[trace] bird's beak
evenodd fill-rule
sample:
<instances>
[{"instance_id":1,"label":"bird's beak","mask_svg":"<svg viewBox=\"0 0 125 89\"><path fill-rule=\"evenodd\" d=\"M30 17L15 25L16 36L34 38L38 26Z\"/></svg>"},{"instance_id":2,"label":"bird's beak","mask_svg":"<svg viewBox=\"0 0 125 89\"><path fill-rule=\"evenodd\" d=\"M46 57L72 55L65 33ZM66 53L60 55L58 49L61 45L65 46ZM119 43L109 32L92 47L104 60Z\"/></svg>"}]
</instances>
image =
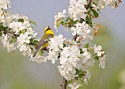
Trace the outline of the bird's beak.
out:
<instances>
[{"instance_id":1,"label":"bird's beak","mask_svg":"<svg viewBox=\"0 0 125 89\"><path fill-rule=\"evenodd\" d=\"M48 28L49 29L51 29L49 25Z\"/></svg>"}]
</instances>

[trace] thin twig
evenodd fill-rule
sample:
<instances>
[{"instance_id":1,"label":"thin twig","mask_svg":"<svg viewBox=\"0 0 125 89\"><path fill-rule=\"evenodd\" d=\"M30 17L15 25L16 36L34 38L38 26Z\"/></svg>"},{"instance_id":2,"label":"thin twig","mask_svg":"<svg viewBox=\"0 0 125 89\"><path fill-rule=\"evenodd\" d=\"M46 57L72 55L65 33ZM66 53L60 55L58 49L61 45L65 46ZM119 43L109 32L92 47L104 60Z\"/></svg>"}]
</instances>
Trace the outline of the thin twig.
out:
<instances>
[{"instance_id":1,"label":"thin twig","mask_svg":"<svg viewBox=\"0 0 125 89\"><path fill-rule=\"evenodd\" d=\"M89 0L88 2L88 6L91 4L92 0Z\"/></svg>"},{"instance_id":2,"label":"thin twig","mask_svg":"<svg viewBox=\"0 0 125 89\"><path fill-rule=\"evenodd\" d=\"M73 35L73 39L75 42L78 36L77 33L74 37Z\"/></svg>"},{"instance_id":3,"label":"thin twig","mask_svg":"<svg viewBox=\"0 0 125 89\"><path fill-rule=\"evenodd\" d=\"M88 9L93 0L88 0L88 3L86 8Z\"/></svg>"},{"instance_id":4,"label":"thin twig","mask_svg":"<svg viewBox=\"0 0 125 89\"><path fill-rule=\"evenodd\" d=\"M64 77L63 79L63 82L61 86L62 88L63 89L67 89L67 81Z\"/></svg>"}]
</instances>

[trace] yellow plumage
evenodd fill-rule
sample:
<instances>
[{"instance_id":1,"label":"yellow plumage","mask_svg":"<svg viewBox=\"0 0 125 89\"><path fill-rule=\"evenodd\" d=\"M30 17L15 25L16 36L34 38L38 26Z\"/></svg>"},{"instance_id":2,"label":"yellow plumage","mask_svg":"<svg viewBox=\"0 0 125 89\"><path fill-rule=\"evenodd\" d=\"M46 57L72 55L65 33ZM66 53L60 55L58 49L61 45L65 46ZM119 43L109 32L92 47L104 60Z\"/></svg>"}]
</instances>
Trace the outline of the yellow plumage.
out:
<instances>
[{"instance_id":1,"label":"yellow plumage","mask_svg":"<svg viewBox=\"0 0 125 89\"><path fill-rule=\"evenodd\" d=\"M54 33L50 27L49 26L44 29L44 34L36 46L36 50L33 56L34 58L41 47L43 48L41 49L45 49L49 44L48 42L50 38L54 37Z\"/></svg>"}]
</instances>

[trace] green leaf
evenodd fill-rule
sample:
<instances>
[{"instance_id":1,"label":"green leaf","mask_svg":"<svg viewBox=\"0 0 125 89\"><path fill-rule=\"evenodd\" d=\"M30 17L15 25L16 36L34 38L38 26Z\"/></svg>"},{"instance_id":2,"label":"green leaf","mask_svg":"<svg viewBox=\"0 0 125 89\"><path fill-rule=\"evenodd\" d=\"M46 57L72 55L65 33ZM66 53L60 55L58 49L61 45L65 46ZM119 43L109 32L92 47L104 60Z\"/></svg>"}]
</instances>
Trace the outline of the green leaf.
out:
<instances>
[{"instance_id":1,"label":"green leaf","mask_svg":"<svg viewBox=\"0 0 125 89\"><path fill-rule=\"evenodd\" d=\"M30 20L29 19L29 23L30 23L36 26L37 25L34 21Z\"/></svg>"},{"instance_id":2,"label":"green leaf","mask_svg":"<svg viewBox=\"0 0 125 89\"><path fill-rule=\"evenodd\" d=\"M42 56L44 52L45 51L41 50L39 51L39 55L41 55Z\"/></svg>"},{"instance_id":3,"label":"green leaf","mask_svg":"<svg viewBox=\"0 0 125 89\"><path fill-rule=\"evenodd\" d=\"M32 38L31 37L30 42L29 44L35 46L38 44L38 40L34 39L36 38Z\"/></svg>"},{"instance_id":4,"label":"green leaf","mask_svg":"<svg viewBox=\"0 0 125 89\"><path fill-rule=\"evenodd\" d=\"M25 19L19 19L18 22L22 22L23 24L24 20Z\"/></svg>"},{"instance_id":5,"label":"green leaf","mask_svg":"<svg viewBox=\"0 0 125 89\"><path fill-rule=\"evenodd\" d=\"M72 23L73 25L77 23L79 20L75 20L77 21L72 21Z\"/></svg>"},{"instance_id":6,"label":"green leaf","mask_svg":"<svg viewBox=\"0 0 125 89\"><path fill-rule=\"evenodd\" d=\"M3 23L0 24L0 29L3 29L5 27L1 24Z\"/></svg>"},{"instance_id":7,"label":"green leaf","mask_svg":"<svg viewBox=\"0 0 125 89\"><path fill-rule=\"evenodd\" d=\"M99 56L98 58L97 54L94 54L93 58L97 60L99 60Z\"/></svg>"},{"instance_id":8,"label":"green leaf","mask_svg":"<svg viewBox=\"0 0 125 89\"><path fill-rule=\"evenodd\" d=\"M80 54L84 53L82 49L80 49Z\"/></svg>"},{"instance_id":9,"label":"green leaf","mask_svg":"<svg viewBox=\"0 0 125 89\"><path fill-rule=\"evenodd\" d=\"M38 40L33 40L32 43L37 45L38 44Z\"/></svg>"},{"instance_id":10,"label":"green leaf","mask_svg":"<svg viewBox=\"0 0 125 89\"><path fill-rule=\"evenodd\" d=\"M88 16L86 18L86 23L88 23L92 28L92 18Z\"/></svg>"},{"instance_id":11,"label":"green leaf","mask_svg":"<svg viewBox=\"0 0 125 89\"><path fill-rule=\"evenodd\" d=\"M63 44L63 47L66 47L66 44Z\"/></svg>"},{"instance_id":12,"label":"green leaf","mask_svg":"<svg viewBox=\"0 0 125 89\"><path fill-rule=\"evenodd\" d=\"M84 71L76 69L76 75L77 75L79 76L75 78L80 78L84 76L86 72L87 71Z\"/></svg>"},{"instance_id":13,"label":"green leaf","mask_svg":"<svg viewBox=\"0 0 125 89\"><path fill-rule=\"evenodd\" d=\"M69 17L65 20L67 21L65 22L73 20Z\"/></svg>"},{"instance_id":14,"label":"green leaf","mask_svg":"<svg viewBox=\"0 0 125 89\"><path fill-rule=\"evenodd\" d=\"M79 72L79 70L78 69L74 69L76 70L76 74L80 73Z\"/></svg>"},{"instance_id":15,"label":"green leaf","mask_svg":"<svg viewBox=\"0 0 125 89\"><path fill-rule=\"evenodd\" d=\"M89 44L86 44L84 47L84 48L88 48L89 46Z\"/></svg>"},{"instance_id":16,"label":"green leaf","mask_svg":"<svg viewBox=\"0 0 125 89\"><path fill-rule=\"evenodd\" d=\"M85 76L86 71L85 73L85 71L80 71L79 74L80 79L81 77Z\"/></svg>"},{"instance_id":17,"label":"green leaf","mask_svg":"<svg viewBox=\"0 0 125 89\"><path fill-rule=\"evenodd\" d=\"M0 32L0 36L2 36L2 32Z\"/></svg>"},{"instance_id":18,"label":"green leaf","mask_svg":"<svg viewBox=\"0 0 125 89\"><path fill-rule=\"evenodd\" d=\"M23 30L22 30L18 33L23 34L26 32L26 29L25 29Z\"/></svg>"},{"instance_id":19,"label":"green leaf","mask_svg":"<svg viewBox=\"0 0 125 89\"><path fill-rule=\"evenodd\" d=\"M97 11L93 9L91 9L95 18L99 17L99 15Z\"/></svg>"},{"instance_id":20,"label":"green leaf","mask_svg":"<svg viewBox=\"0 0 125 89\"><path fill-rule=\"evenodd\" d=\"M17 40L15 36L14 35L10 41L10 43L15 43Z\"/></svg>"},{"instance_id":21,"label":"green leaf","mask_svg":"<svg viewBox=\"0 0 125 89\"><path fill-rule=\"evenodd\" d=\"M82 18L80 18L80 23L83 23L81 22L86 21Z\"/></svg>"},{"instance_id":22,"label":"green leaf","mask_svg":"<svg viewBox=\"0 0 125 89\"><path fill-rule=\"evenodd\" d=\"M94 54L94 49L90 47L89 49L88 47L88 51L92 54Z\"/></svg>"},{"instance_id":23,"label":"green leaf","mask_svg":"<svg viewBox=\"0 0 125 89\"><path fill-rule=\"evenodd\" d=\"M65 22L64 21L60 21L59 24L64 25L65 25ZM57 25L57 27L58 27L58 26Z\"/></svg>"}]
</instances>

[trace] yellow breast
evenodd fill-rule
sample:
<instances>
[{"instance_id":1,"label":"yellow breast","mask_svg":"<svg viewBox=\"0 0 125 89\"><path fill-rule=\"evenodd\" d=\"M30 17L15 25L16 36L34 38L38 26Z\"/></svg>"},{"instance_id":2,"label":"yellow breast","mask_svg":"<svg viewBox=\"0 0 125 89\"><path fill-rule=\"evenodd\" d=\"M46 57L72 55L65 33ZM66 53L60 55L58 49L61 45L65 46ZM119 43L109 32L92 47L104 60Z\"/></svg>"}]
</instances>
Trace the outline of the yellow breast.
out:
<instances>
[{"instance_id":1,"label":"yellow breast","mask_svg":"<svg viewBox=\"0 0 125 89\"><path fill-rule=\"evenodd\" d=\"M47 34L52 34L50 35L54 36L54 32L51 30L49 30L45 32L45 36Z\"/></svg>"}]
</instances>

